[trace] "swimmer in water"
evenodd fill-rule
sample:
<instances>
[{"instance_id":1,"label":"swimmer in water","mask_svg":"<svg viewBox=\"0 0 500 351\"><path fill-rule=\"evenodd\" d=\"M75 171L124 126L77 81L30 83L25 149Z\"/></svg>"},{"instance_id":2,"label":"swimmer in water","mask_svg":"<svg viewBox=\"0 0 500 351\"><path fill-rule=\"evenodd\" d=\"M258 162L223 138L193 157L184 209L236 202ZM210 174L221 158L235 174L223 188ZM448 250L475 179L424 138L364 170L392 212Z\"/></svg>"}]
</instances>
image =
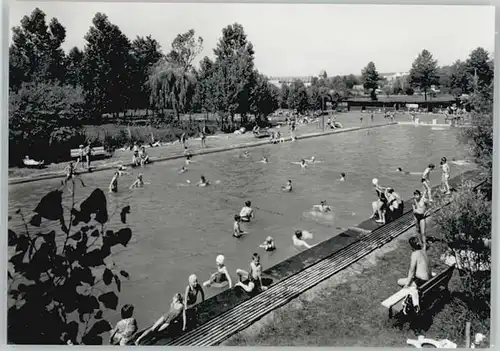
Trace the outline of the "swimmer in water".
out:
<instances>
[{"instance_id":1,"label":"swimmer in water","mask_svg":"<svg viewBox=\"0 0 500 351\"><path fill-rule=\"evenodd\" d=\"M115 194L118 190L118 184L119 172L117 171L116 170L111 181L109 185L109 191L110 193L115 192Z\"/></svg>"},{"instance_id":2,"label":"swimmer in water","mask_svg":"<svg viewBox=\"0 0 500 351\"><path fill-rule=\"evenodd\" d=\"M249 158L251 156L249 152L247 151L249 150L245 150L243 154L244 159L245 158Z\"/></svg>"},{"instance_id":3,"label":"swimmer in water","mask_svg":"<svg viewBox=\"0 0 500 351\"><path fill-rule=\"evenodd\" d=\"M341 173L341 176L340 181L345 181L345 178L346 174L345 173Z\"/></svg>"},{"instance_id":4,"label":"swimmer in water","mask_svg":"<svg viewBox=\"0 0 500 351\"><path fill-rule=\"evenodd\" d=\"M119 176L122 176L128 174L128 173L124 171L128 168L122 165L119 165L117 169L117 171L119 174Z\"/></svg>"},{"instance_id":5,"label":"swimmer in water","mask_svg":"<svg viewBox=\"0 0 500 351\"><path fill-rule=\"evenodd\" d=\"M328 207L326 200L322 200L319 205L315 205L313 206L313 210L314 210L325 213L328 212L332 211L332 209L329 205Z\"/></svg>"},{"instance_id":6,"label":"swimmer in water","mask_svg":"<svg viewBox=\"0 0 500 351\"><path fill-rule=\"evenodd\" d=\"M292 190L292 181L290 180L288 180L286 185L281 189L286 192L291 192Z\"/></svg>"},{"instance_id":7,"label":"swimmer in water","mask_svg":"<svg viewBox=\"0 0 500 351\"><path fill-rule=\"evenodd\" d=\"M184 146L184 156L186 157L185 164L188 165L193 162L192 159L192 154L190 150L189 150L187 146Z\"/></svg>"},{"instance_id":8,"label":"swimmer in water","mask_svg":"<svg viewBox=\"0 0 500 351\"><path fill-rule=\"evenodd\" d=\"M235 215L234 217L233 232L233 236L237 238L239 238L243 235L248 233L244 231L241 229L240 222L241 224L241 219L240 215Z\"/></svg>"},{"instance_id":9,"label":"swimmer in water","mask_svg":"<svg viewBox=\"0 0 500 351\"><path fill-rule=\"evenodd\" d=\"M188 170L186 166L184 166L177 172L180 174L184 173Z\"/></svg>"},{"instance_id":10,"label":"swimmer in water","mask_svg":"<svg viewBox=\"0 0 500 351\"><path fill-rule=\"evenodd\" d=\"M299 162L292 162L292 164L297 164L301 166L301 169L305 169L308 166L305 160L303 159Z\"/></svg>"},{"instance_id":11,"label":"swimmer in water","mask_svg":"<svg viewBox=\"0 0 500 351\"><path fill-rule=\"evenodd\" d=\"M241 209L240 214L241 220L245 222L249 222L252 219L254 219L254 212L252 208L251 207L251 201L246 201L245 204L245 206Z\"/></svg>"},{"instance_id":12,"label":"swimmer in water","mask_svg":"<svg viewBox=\"0 0 500 351\"><path fill-rule=\"evenodd\" d=\"M309 249L313 247L315 245L310 245L305 241L306 237L311 238L312 238L312 234L306 231L300 230L296 230L293 236L293 245L298 248L304 248Z\"/></svg>"},{"instance_id":13,"label":"swimmer in water","mask_svg":"<svg viewBox=\"0 0 500 351\"><path fill-rule=\"evenodd\" d=\"M258 247L263 248L266 250L264 251L274 251L276 248L273 238L270 236L268 236L265 242Z\"/></svg>"},{"instance_id":14,"label":"swimmer in water","mask_svg":"<svg viewBox=\"0 0 500 351\"><path fill-rule=\"evenodd\" d=\"M201 175L200 180L197 184L198 187L205 187L211 184L210 183L203 175L202 177Z\"/></svg>"},{"instance_id":15,"label":"swimmer in water","mask_svg":"<svg viewBox=\"0 0 500 351\"><path fill-rule=\"evenodd\" d=\"M130 189L142 187L144 186L143 176L142 173L138 175L137 178L134 182L130 187Z\"/></svg>"},{"instance_id":16,"label":"swimmer in water","mask_svg":"<svg viewBox=\"0 0 500 351\"><path fill-rule=\"evenodd\" d=\"M262 163L266 163L267 165L268 161L268 158L266 157L264 157L258 162Z\"/></svg>"},{"instance_id":17,"label":"swimmer in water","mask_svg":"<svg viewBox=\"0 0 500 351\"><path fill-rule=\"evenodd\" d=\"M312 164L313 163L322 163L322 161L317 161L315 157L316 156L313 156L309 159L305 161Z\"/></svg>"}]
</instances>

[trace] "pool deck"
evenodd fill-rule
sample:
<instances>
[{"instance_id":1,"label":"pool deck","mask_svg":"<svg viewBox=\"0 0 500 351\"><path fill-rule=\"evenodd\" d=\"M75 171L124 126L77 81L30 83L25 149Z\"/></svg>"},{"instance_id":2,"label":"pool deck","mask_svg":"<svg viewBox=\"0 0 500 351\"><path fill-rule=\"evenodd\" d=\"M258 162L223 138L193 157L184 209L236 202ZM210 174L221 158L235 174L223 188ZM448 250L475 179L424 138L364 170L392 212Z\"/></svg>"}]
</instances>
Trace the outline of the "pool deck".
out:
<instances>
[{"instance_id":1,"label":"pool deck","mask_svg":"<svg viewBox=\"0 0 500 351\"><path fill-rule=\"evenodd\" d=\"M269 140L256 139L249 142L237 143L220 147L209 148L192 151L192 156L224 152L227 151L255 147L270 144ZM64 170L40 173L22 177L9 177L9 185L19 184L51 179L64 178L65 174ZM346 128L337 129L330 131L309 133L301 135L297 135L298 140L343 133L353 131L376 128L391 125L397 124L397 122L391 122L387 123L382 123L365 126ZM150 157L151 163L152 163L183 158L185 157L182 151L180 152L175 152L165 156L154 157ZM91 173L108 170L116 169L118 165L117 160L112 157L107 164L93 168ZM122 165L127 167L131 167L134 165L130 162L123 162ZM283 138L284 142L290 142L292 137L288 136ZM87 171L85 172L78 172L81 173L90 173Z\"/></svg>"},{"instance_id":2,"label":"pool deck","mask_svg":"<svg viewBox=\"0 0 500 351\"><path fill-rule=\"evenodd\" d=\"M264 285L269 286L268 290L249 294L240 289L228 289L196 305L196 320L190 322L189 330L181 335L173 336L161 334L153 339L147 340L146 344L153 345L204 346L213 346L219 344L231 336L247 327L273 310L285 304L305 291L337 273L368 254L384 245L414 226L414 221L412 211L411 200L406 200L404 204L404 214L393 222L381 225L372 220L366 220L358 225L322 242L310 249L304 251L264 271L263 276ZM475 185L480 184L479 171L473 170L464 173L450 180L450 187L456 187L463 180L472 181ZM440 210L436 207L431 213Z\"/></svg>"}]
</instances>

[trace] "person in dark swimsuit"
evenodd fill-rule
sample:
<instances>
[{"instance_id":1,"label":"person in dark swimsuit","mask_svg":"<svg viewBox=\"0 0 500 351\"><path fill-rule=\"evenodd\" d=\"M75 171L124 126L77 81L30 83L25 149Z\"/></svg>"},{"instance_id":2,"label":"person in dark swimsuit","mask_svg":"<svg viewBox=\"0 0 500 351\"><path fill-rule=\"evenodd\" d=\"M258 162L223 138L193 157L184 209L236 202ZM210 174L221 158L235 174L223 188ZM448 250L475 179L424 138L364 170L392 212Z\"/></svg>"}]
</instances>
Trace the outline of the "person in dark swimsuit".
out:
<instances>
[{"instance_id":1,"label":"person in dark swimsuit","mask_svg":"<svg viewBox=\"0 0 500 351\"><path fill-rule=\"evenodd\" d=\"M196 305L198 298L198 294L201 294L201 301L203 302L205 299L205 295L204 291L202 287L198 282L197 275L193 274L189 276L189 283L185 290L184 304L187 315L187 319L192 320L195 316L196 312L194 306Z\"/></svg>"},{"instance_id":2,"label":"person in dark swimsuit","mask_svg":"<svg viewBox=\"0 0 500 351\"><path fill-rule=\"evenodd\" d=\"M115 172L109 186L109 190L110 194L112 192L116 193L118 190L118 181L119 173L120 172L116 171Z\"/></svg>"},{"instance_id":3,"label":"person in dark swimsuit","mask_svg":"<svg viewBox=\"0 0 500 351\"><path fill-rule=\"evenodd\" d=\"M153 333L157 333L161 332L170 327L175 323L179 322L180 317L182 316L183 324L182 330L186 330L186 313L185 308L181 294L175 294L168 313L157 320L154 325L139 336L135 342L136 345L140 345L140 342L147 336Z\"/></svg>"}]
</instances>

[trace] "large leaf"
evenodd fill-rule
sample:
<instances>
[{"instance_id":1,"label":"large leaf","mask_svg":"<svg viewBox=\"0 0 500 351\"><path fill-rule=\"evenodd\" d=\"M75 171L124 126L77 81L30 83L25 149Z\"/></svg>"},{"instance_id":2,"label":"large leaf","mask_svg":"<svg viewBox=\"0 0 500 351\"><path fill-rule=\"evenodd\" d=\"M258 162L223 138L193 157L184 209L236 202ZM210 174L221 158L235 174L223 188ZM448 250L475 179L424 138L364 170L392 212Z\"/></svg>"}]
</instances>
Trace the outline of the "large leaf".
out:
<instances>
[{"instance_id":1,"label":"large leaf","mask_svg":"<svg viewBox=\"0 0 500 351\"><path fill-rule=\"evenodd\" d=\"M100 189L95 189L88 198L81 203L80 208L80 214L86 218L92 214L95 214L96 221L102 224L106 223L108 221L107 204L106 198L104 192Z\"/></svg>"},{"instance_id":2,"label":"large leaf","mask_svg":"<svg viewBox=\"0 0 500 351\"><path fill-rule=\"evenodd\" d=\"M63 215L62 198L62 191L58 190L54 190L49 193L42 198L37 206L34 211L43 218L50 220L57 220L61 219Z\"/></svg>"},{"instance_id":3,"label":"large leaf","mask_svg":"<svg viewBox=\"0 0 500 351\"><path fill-rule=\"evenodd\" d=\"M118 299L117 295L113 292L107 292L109 293L105 293L99 296L98 300L103 303L103 305L107 308L115 310L118 304Z\"/></svg>"},{"instance_id":4,"label":"large leaf","mask_svg":"<svg viewBox=\"0 0 500 351\"><path fill-rule=\"evenodd\" d=\"M104 265L104 261L103 260L104 258L101 250L100 249L96 249L84 254L81 258L80 256L79 261L82 266L95 267L99 266Z\"/></svg>"},{"instance_id":5,"label":"large leaf","mask_svg":"<svg viewBox=\"0 0 500 351\"><path fill-rule=\"evenodd\" d=\"M110 269L106 268L104 271L103 276L103 280L106 285L110 285L112 281L113 277L113 274Z\"/></svg>"},{"instance_id":6,"label":"large leaf","mask_svg":"<svg viewBox=\"0 0 500 351\"><path fill-rule=\"evenodd\" d=\"M41 223L41 216L37 214L36 214L31 218L30 223L32 226L39 227Z\"/></svg>"},{"instance_id":7,"label":"large leaf","mask_svg":"<svg viewBox=\"0 0 500 351\"><path fill-rule=\"evenodd\" d=\"M129 278L130 277L129 273L123 270L120 271L120 275L121 275L126 278Z\"/></svg>"},{"instance_id":8,"label":"large leaf","mask_svg":"<svg viewBox=\"0 0 500 351\"><path fill-rule=\"evenodd\" d=\"M130 228L123 228L116 233L117 241L125 247L126 247L132 236L132 232Z\"/></svg>"},{"instance_id":9,"label":"large leaf","mask_svg":"<svg viewBox=\"0 0 500 351\"><path fill-rule=\"evenodd\" d=\"M87 267L81 268L83 267L76 267L75 269L74 267L72 274L72 278L76 280L78 282L86 283L92 286L93 286L95 282L95 278L92 273L91 269Z\"/></svg>"},{"instance_id":10,"label":"large leaf","mask_svg":"<svg viewBox=\"0 0 500 351\"><path fill-rule=\"evenodd\" d=\"M11 247L16 245L18 240L17 234L13 231L10 229L8 229L8 246L10 246Z\"/></svg>"},{"instance_id":11,"label":"large leaf","mask_svg":"<svg viewBox=\"0 0 500 351\"><path fill-rule=\"evenodd\" d=\"M118 292L122 291L121 290L121 282L118 276L119 275L114 275L114 279L117 287Z\"/></svg>"},{"instance_id":12,"label":"large leaf","mask_svg":"<svg viewBox=\"0 0 500 351\"><path fill-rule=\"evenodd\" d=\"M130 206L128 205L123 208L122 209L120 215L121 222L124 224L126 224L126 215L129 214L130 214Z\"/></svg>"},{"instance_id":13,"label":"large leaf","mask_svg":"<svg viewBox=\"0 0 500 351\"><path fill-rule=\"evenodd\" d=\"M88 334L91 335L99 335L112 329L111 325L107 321L103 320L100 320L96 322L89 331Z\"/></svg>"}]
</instances>

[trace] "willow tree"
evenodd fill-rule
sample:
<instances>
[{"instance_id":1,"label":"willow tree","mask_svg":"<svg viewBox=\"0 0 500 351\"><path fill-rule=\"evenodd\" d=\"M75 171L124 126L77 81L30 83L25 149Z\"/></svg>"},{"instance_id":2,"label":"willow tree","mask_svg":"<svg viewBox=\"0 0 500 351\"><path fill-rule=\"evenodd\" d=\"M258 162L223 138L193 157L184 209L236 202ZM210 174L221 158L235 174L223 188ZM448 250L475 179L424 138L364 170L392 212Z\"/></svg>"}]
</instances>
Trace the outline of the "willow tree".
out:
<instances>
[{"instance_id":1,"label":"willow tree","mask_svg":"<svg viewBox=\"0 0 500 351\"><path fill-rule=\"evenodd\" d=\"M178 120L180 120L180 115L190 111L195 93L196 77L193 71L187 70L183 67L162 59L152 68L151 73L148 80L148 84L150 89L150 101L151 105L158 109L164 110L170 108L173 110Z\"/></svg>"}]
</instances>

